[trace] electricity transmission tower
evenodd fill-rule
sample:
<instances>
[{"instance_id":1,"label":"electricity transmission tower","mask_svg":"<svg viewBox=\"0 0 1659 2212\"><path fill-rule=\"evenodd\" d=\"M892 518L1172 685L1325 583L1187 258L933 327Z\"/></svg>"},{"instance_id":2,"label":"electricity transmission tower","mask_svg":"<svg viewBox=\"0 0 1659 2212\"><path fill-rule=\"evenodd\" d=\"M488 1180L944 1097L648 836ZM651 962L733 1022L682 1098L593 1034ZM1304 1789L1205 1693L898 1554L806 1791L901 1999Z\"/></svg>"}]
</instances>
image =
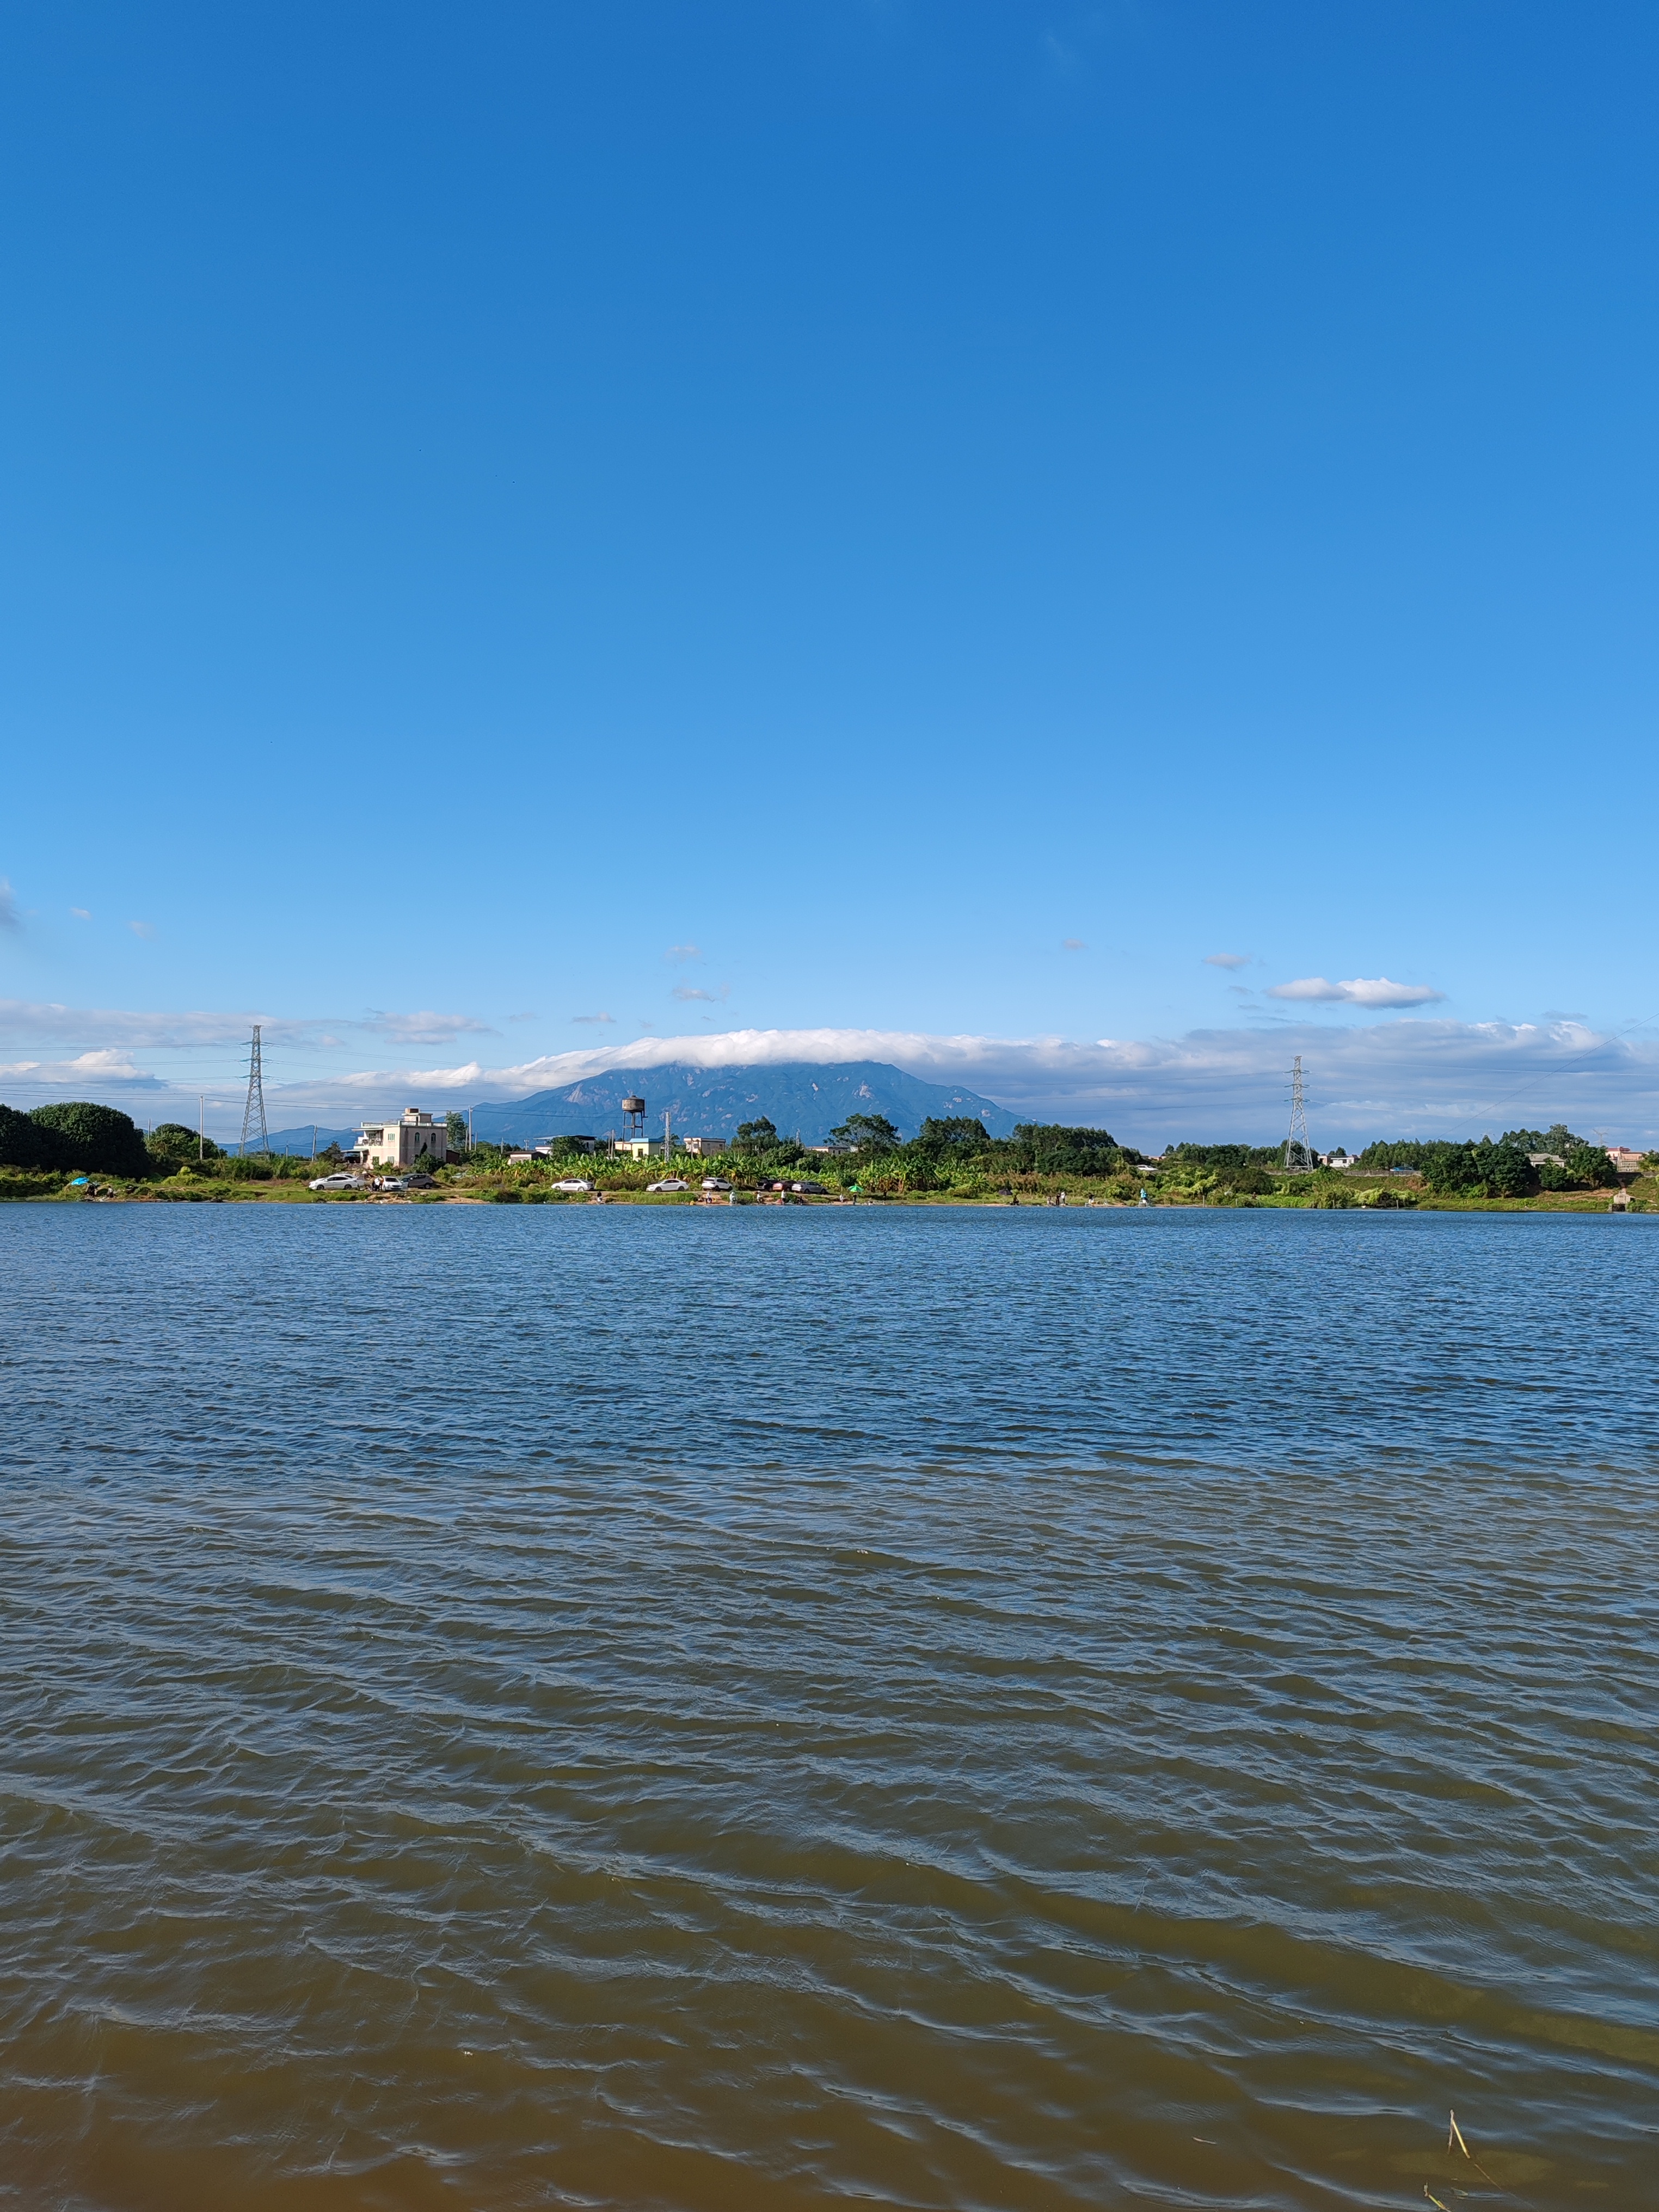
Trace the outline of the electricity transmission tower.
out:
<instances>
[{"instance_id":1,"label":"electricity transmission tower","mask_svg":"<svg viewBox=\"0 0 1659 2212\"><path fill-rule=\"evenodd\" d=\"M254 1024L250 1049L248 1088L240 1150L244 1156L248 1152L250 1137L257 1131L258 1152L266 1152L269 1147L262 1080L261 1026Z\"/></svg>"},{"instance_id":2,"label":"electricity transmission tower","mask_svg":"<svg viewBox=\"0 0 1659 2212\"><path fill-rule=\"evenodd\" d=\"M1309 1137L1305 1118L1302 1058L1297 1054L1291 1072L1292 1087L1290 1126L1285 1148L1284 1166L1285 1171L1309 1171L1316 1164Z\"/></svg>"}]
</instances>

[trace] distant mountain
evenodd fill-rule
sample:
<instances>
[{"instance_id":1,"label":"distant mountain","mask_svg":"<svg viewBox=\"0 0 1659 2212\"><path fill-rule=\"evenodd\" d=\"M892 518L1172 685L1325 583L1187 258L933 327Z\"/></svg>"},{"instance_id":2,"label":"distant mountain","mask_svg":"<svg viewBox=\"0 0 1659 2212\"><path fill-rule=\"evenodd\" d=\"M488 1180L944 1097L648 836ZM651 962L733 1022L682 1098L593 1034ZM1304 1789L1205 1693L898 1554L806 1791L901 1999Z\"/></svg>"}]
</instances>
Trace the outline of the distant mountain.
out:
<instances>
[{"instance_id":1,"label":"distant mountain","mask_svg":"<svg viewBox=\"0 0 1659 2212\"><path fill-rule=\"evenodd\" d=\"M781 1133L809 1144L824 1143L831 1129L855 1112L885 1115L907 1138L915 1134L924 1119L971 1115L994 1135L1007 1135L1020 1117L969 1090L929 1084L884 1062L830 1063L796 1063L708 1068L683 1063L616 1070L514 1101L480 1103L473 1110L473 1133L482 1141L531 1145L565 1133L605 1135L621 1127L621 1099L630 1093L646 1098L648 1128L660 1136L663 1112L672 1105L678 1134L731 1137L741 1121L769 1117ZM309 1123L270 1133L269 1147L276 1153L307 1156L313 1149L313 1127ZM360 1124L315 1127L314 1146L320 1153L332 1142L349 1151L357 1143ZM447 1109L441 1100L431 1109L441 1115Z\"/></svg>"},{"instance_id":2,"label":"distant mountain","mask_svg":"<svg viewBox=\"0 0 1659 2212\"><path fill-rule=\"evenodd\" d=\"M853 1113L883 1114L909 1138L926 1117L974 1116L994 1135L1008 1135L1019 1117L972 1091L927 1083L884 1063L862 1061L708 1067L680 1063L611 1071L516 1101L477 1105L473 1111L473 1134L478 1140L532 1144L559 1134L605 1135L621 1127L621 1099L630 1093L646 1099L647 1132L661 1135L663 1113L672 1106L676 1133L730 1138L740 1122L768 1117L781 1133L818 1145Z\"/></svg>"},{"instance_id":3,"label":"distant mountain","mask_svg":"<svg viewBox=\"0 0 1659 2212\"><path fill-rule=\"evenodd\" d=\"M270 1152L290 1156L307 1156L313 1151L313 1124L306 1124L289 1129L270 1132L268 1143ZM349 1150L356 1144L361 1128L356 1123L348 1127L327 1127L319 1124L314 1128L314 1151L323 1152L331 1142L339 1144L343 1150ZM222 1148L234 1154L240 1148L234 1139L223 1143Z\"/></svg>"}]
</instances>

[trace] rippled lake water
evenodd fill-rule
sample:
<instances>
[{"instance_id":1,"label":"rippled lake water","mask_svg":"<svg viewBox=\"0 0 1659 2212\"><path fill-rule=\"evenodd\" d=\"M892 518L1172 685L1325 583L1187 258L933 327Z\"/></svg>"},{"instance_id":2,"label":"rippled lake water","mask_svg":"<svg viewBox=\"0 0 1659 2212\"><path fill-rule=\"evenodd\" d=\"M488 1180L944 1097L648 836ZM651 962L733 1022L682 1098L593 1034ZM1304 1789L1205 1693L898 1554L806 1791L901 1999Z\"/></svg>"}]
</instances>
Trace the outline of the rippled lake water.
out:
<instances>
[{"instance_id":1,"label":"rippled lake water","mask_svg":"<svg viewBox=\"0 0 1659 2212\"><path fill-rule=\"evenodd\" d=\"M1404 2206L1460 2189L1531 2207L1659 2203L1656 1224L1641 1219L897 1209L11 1208L0 1212L4 1462L0 1528L1 2203L81 2208L766 2207ZM1478 2163L1444 2149L1452 2106Z\"/></svg>"}]
</instances>

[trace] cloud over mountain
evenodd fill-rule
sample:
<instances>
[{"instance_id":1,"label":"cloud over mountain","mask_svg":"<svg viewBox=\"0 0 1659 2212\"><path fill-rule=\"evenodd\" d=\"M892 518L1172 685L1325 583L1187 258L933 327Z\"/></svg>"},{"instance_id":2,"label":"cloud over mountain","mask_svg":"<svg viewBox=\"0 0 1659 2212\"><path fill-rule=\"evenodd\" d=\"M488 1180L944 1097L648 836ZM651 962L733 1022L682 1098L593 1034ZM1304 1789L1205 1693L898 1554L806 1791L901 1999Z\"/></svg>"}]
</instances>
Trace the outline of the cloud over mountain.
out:
<instances>
[{"instance_id":1,"label":"cloud over mountain","mask_svg":"<svg viewBox=\"0 0 1659 2212\"><path fill-rule=\"evenodd\" d=\"M1415 1018L1361 1026L1212 1029L1166 1039L1015 1039L860 1030L732 1030L713 1035L639 1039L614 1048L549 1055L515 1067L464 1066L356 1075L331 1089L340 1098L401 1093L412 1081L442 1099L511 1097L614 1067L679 1064L706 1066L878 1060L927 1079L968 1085L1024 1116L1104 1125L1130 1141L1283 1133L1291 1055L1303 1054L1310 1113L1322 1137L1354 1143L1373 1133L1469 1133L1559 1116L1577 1126L1616 1123L1631 1141L1659 1136L1659 1049L1601 1035L1579 1024L1474 1024Z\"/></svg>"},{"instance_id":2,"label":"cloud over mountain","mask_svg":"<svg viewBox=\"0 0 1659 2212\"><path fill-rule=\"evenodd\" d=\"M1271 1139L1284 1133L1291 1057L1302 1054L1316 1138L1355 1144L1377 1134L1474 1133L1562 1119L1580 1128L1604 1126L1633 1144L1659 1141L1659 1045L1601 1034L1575 1019L1516 1025L1412 1017L1351 1025L1277 1022L1140 1039L1012 1038L860 1029L750 1030L653 1037L543 1055L525 1062L381 1066L283 1078L319 1036L317 1024L267 1022L266 1096L272 1125L315 1118L332 1124L418 1100L436 1109L518 1098L617 1068L756 1066L879 1061L928 1081L967 1087L1024 1117L1105 1126L1127 1140L1151 1146L1178 1137ZM14 1043L0 1091L12 1103L34 1103L41 1096L136 1097L146 1121L165 1117L152 1096L161 1090L175 1118L192 1121L198 1087L236 1112L243 1016L110 1014L0 1001L0 1041ZM173 1087L139 1064L146 1049L190 1048L192 1072L210 1042L225 1067L216 1093L195 1071ZM58 1049L29 1049L52 1035Z\"/></svg>"}]
</instances>

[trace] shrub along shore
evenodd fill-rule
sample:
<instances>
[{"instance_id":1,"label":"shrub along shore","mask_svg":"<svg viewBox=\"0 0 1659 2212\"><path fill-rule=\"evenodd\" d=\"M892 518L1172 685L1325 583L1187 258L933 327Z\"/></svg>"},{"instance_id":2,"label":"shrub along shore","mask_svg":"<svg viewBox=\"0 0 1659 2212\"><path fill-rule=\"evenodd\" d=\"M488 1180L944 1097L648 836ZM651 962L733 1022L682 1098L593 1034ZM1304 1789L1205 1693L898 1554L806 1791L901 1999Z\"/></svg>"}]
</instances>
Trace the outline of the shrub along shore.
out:
<instances>
[{"instance_id":1,"label":"shrub along shore","mask_svg":"<svg viewBox=\"0 0 1659 2212\"><path fill-rule=\"evenodd\" d=\"M19 1113L0 1104L0 1199L50 1201L396 1203L586 1203L596 1194L614 1201L662 1205L694 1203L707 1175L731 1186L733 1202L754 1202L776 1184L816 1183L805 1202L1041 1204L1149 1205L1320 1209L1604 1212L1622 1184L1632 1211L1659 1211L1659 1180L1620 1176L1604 1151L1564 1128L1511 1131L1498 1140L1375 1143L1350 1164L1286 1174L1278 1148L1181 1143L1152 1161L1102 1130L1030 1123L998 1139L974 1119L930 1120L908 1141L883 1117L856 1115L833 1133L830 1150L804 1147L763 1121L744 1124L720 1157L641 1162L587 1152L575 1139L554 1139L547 1156L514 1164L503 1148L480 1144L438 1167L427 1161L413 1189L312 1192L308 1182L342 1163L337 1150L314 1158L230 1155L181 1125L167 1123L146 1134L115 1109L72 1103ZM678 1173L691 1186L684 1193L652 1194L647 1186ZM572 1177L591 1183L592 1192L561 1193L553 1186Z\"/></svg>"}]
</instances>

